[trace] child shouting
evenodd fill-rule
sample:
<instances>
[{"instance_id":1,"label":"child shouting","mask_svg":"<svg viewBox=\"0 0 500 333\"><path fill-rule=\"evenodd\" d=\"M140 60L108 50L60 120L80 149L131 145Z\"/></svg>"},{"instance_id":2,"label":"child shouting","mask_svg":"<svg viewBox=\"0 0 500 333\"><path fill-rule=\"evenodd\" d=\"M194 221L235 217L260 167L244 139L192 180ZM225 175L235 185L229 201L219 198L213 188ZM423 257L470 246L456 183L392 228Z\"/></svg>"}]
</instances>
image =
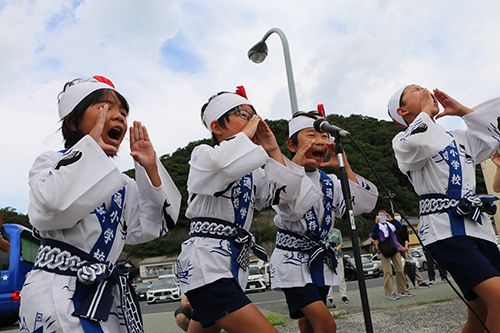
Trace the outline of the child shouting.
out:
<instances>
[{"instance_id":1,"label":"child shouting","mask_svg":"<svg viewBox=\"0 0 500 333\"><path fill-rule=\"evenodd\" d=\"M187 332L218 332L220 327L229 332L277 332L274 328L251 302L243 291L247 283L249 260L248 248L252 248L258 257L267 261L267 257L249 231L252 220L254 208L261 210L275 202L291 200L297 195L297 184L304 175L303 170L284 158L269 127L257 114L251 103L240 88L240 94L223 92L211 97L202 108L202 122L211 130L213 145L199 145L192 151L188 181L189 205L185 215L191 220L190 238L182 246L182 251L178 259L178 269L181 286L194 310Z\"/></svg>"},{"instance_id":2,"label":"child shouting","mask_svg":"<svg viewBox=\"0 0 500 333\"><path fill-rule=\"evenodd\" d=\"M289 139L286 145L294 155L293 162L303 167L306 172L299 185L300 192L297 198L290 202L281 202L272 206L276 210L275 223L278 228L276 247L271 259L271 286L284 290L291 318L299 319L298 323L301 332L336 332L336 324L326 306L326 298L330 285L339 285L341 277L336 272L336 244L330 243L328 236L336 217L343 217L346 210L340 180L334 175L327 175L317 168L329 166L340 167L334 151L334 144L327 133L319 133L313 128L314 120L321 118L317 111L310 112L297 112L289 123ZM377 201L378 193L376 187L364 178L354 174L344 154L344 162L348 176L353 199L353 210L356 215L372 211ZM324 163L324 161L330 152L330 160Z\"/></svg>"},{"instance_id":3,"label":"child shouting","mask_svg":"<svg viewBox=\"0 0 500 333\"><path fill-rule=\"evenodd\" d=\"M394 122L408 128L395 136L392 142L399 168L409 179L419 197L420 205L419 236L421 240L437 263L450 273L470 305L486 324L490 332L500 332L500 253L496 245L494 230L487 214L493 215L496 209L492 203L494 196L476 196L476 165L487 159L498 149L500 138L499 124L500 98L487 101L471 109L463 105L442 91L436 89L432 92L417 85L405 85L393 94L388 104L388 112ZM444 116L460 116L468 128L447 131L434 121ZM484 328L474 314L469 310L468 318L462 332L483 332ZM439 104L445 108L440 114Z\"/></svg>"},{"instance_id":4,"label":"child shouting","mask_svg":"<svg viewBox=\"0 0 500 333\"><path fill-rule=\"evenodd\" d=\"M129 106L126 100L105 77L95 77L87 80L77 79L67 83L59 96L59 115L62 122L62 132L65 143L65 150L44 153L36 159L29 173L30 199L28 210L30 221L42 239L34 267L28 276L22 290L19 324L22 332L142 332L142 320L135 292L128 280L128 269L123 265L116 264L125 244L135 244L151 240L164 234L173 228L178 216L181 197L175 185L157 157L145 127L136 120L130 130L130 150L135 162L136 182L118 170L109 157L116 154L126 134Z\"/></svg>"}]
</instances>

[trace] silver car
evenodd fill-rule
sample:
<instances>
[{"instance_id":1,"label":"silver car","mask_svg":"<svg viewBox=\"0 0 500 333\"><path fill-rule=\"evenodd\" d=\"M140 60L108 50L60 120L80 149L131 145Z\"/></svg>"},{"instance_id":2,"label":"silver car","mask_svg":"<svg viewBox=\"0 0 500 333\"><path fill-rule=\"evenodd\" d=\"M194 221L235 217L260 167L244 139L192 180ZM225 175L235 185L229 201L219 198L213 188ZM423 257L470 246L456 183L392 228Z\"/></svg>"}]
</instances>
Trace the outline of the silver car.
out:
<instances>
[{"instance_id":1,"label":"silver car","mask_svg":"<svg viewBox=\"0 0 500 333\"><path fill-rule=\"evenodd\" d=\"M264 277L258 267L259 266L249 266L249 271L248 282L245 289L245 292L261 291L265 291L267 287L265 282Z\"/></svg>"},{"instance_id":2,"label":"silver car","mask_svg":"<svg viewBox=\"0 0 500 333\"><path fill-rule=\"evenodd\" d=\"M164 275L152 283L147 293L147 304L152 304L158 302L164 302L169 300L176 301L180 300L181 296L180 283L175 275Z\"/></svg>"},{"instance_id":3,"label":"silver car","mask_svg":"<svg viewBox=\"0 0 500 333\"><path fill-rule=\"evenodd\" d=\"M417 261L419 270L426 270L428 269L428 265L427 260L421 248L413 248L409 250L414 260Z\"/></svg>"}]
</instances>

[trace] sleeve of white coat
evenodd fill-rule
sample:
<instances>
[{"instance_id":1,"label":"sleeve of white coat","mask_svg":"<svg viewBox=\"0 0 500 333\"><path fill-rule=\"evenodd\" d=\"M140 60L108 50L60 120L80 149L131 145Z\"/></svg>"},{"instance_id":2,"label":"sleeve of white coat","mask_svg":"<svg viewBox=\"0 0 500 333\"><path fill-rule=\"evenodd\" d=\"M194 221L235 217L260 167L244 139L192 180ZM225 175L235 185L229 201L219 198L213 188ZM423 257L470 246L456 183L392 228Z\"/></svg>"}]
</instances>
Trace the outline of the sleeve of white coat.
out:
<instances>
[{"instance_id":1,"label":"sleeve of white coat","mask_svg":"<svg viewBox=\"0 0 500 333\"><path fill-rule=\"evenodd\" d=\"M262 147L254 144L244 133L241 132L236 135L221 142L220 145L213 147L206 145L196 146L191 155L189 175L187 185L189 193L194 193L202 195L212 195L224 191L237 180L247 174L264 165L269 159L268 155Z\"/></svg>"},{"instance_id":2,"label":"sleeve of white coat","mask_svg":"<svg viewBox=\"0 0 500 333\"><path fill-rule=\"evenodd\" d=\"M410 171L419 170L435 155L447 146L453 139L442 127L434 123L430 116L423 112L421 112L405 131L396 135L392 142L399 168L404 173Z\"/></svg>"},{"instance_id":3,"label":"sleeve of white coat","mask_svg":"<svg viewBox=\"0 0 500 333\"><path fill-rule=\"evenodd\" d=\"M70 228L128 183L123 175L91 137L86 136L64 154L52 152L42 154L35 161L29 173L30 201L28 208L28 214L30 218L30 223L39 230L52 230Z\"/></svg>"},{"instance_id":4,"label":"sleeve of white coat","mask_svg":"<svg viewBox=\"0 0 500 333\"><path fill-rule=\"evenodd\" d=\"M489 100L473 108L474 112L468 114L462 117L467 126L466 134L471 147L471 154L473 155L475 163L478 164L491 157L492 154L499 148L500 136L500 132L499 128L500 124L500 98L494 98L496 99Z\"/></svg>"},{"instance_id":5,"label":"sleeve of white coat","mask_svg":"<svg viewBox=\"0 0 500 333\"><path fill-rule=\"evenodd\" d=\"M361 214L370 212L374 209L378 199L378 190L374 184L361 176L355 174L358 183L353 182L349 181L350 190L352 199L353 214L357 216Z\"/></svg>"},{"instance_id":6,"label":"sleeve of white coat","mask_svg":"<svg viewBox=\"0 0 500 333\"><path fill-rule=\"evenodd\" d=\"M264 174L263 177L259 177L256 196L255 208L261 210L273 205L281 203L293 201L297 198L300 192L300 186L302 179L305 175L304 168L295 164L283 156L286 165L284 165L270 158L266 164L264 169L259 169L255 171L262 174Z\"/></svg>"},{"instance_id":7,"label":"sleeve of white coat","mask_svg":"<svg viewBox=\"0 0 500 333\"><path fill-rule=\"evenodd\" d=\"M133 208L129 221L127 241L128 244L135 244L145 242L153 239L162 236L174 228L178 218L181 202L181 195L176 186L160 161L157 158L157 166L162 184L158 187L153 186L144 168L135 161L136 177L136 196L138 197L137 204Z\"/></svg>"}]
</instances>

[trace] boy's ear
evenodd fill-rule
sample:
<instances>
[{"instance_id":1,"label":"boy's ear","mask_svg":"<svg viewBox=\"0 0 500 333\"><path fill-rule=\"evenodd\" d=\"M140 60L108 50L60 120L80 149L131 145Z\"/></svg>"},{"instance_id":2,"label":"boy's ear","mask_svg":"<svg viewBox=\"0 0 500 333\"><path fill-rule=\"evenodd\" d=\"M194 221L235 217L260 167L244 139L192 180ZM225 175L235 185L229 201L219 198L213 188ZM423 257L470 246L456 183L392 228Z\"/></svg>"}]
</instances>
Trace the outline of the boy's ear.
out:
<instances>
[{"instance_id":1,"label":"boy's ear","mask_svg":"<svg viewBox=\"0 0 500 333\"><path fill-rule=\"evenodd\" d=\"M296 153L298 149L291 139L287 140L287 146L290 151L294 153Z\"/></svg>"},{"instance_id":2,"label":"boy's ear","mask_svg":"<svg viewBox=\"0 0 500 333\"><path fill-rule=\"evenodd\" d=\"M407 115L408 113L409 115L409 110L405 109L401 107L397 109L397 114L403 117Z\"/></svg>"},{"instance_id":3,"label":"boy's ear","mask_svg":"<svg viewBox=\"0 0 500 333\"><path fill-rule=\"evenodd\" d=\"M76 132L77 130L76 117L72 114L71 114L67 116L66 120L70 128L73 132Z\"/></svg>"},{"instance_id":4,"label":"boy's ear","mask_svg":"<svg viewBox=\"0 0 500 333\"><path fill-rule=\"evenodd\" d=\"M211 131L216 135L221 135L222 133L219 123L217 120L213 120L210 124Z\"/></svg>"}]
</instances>

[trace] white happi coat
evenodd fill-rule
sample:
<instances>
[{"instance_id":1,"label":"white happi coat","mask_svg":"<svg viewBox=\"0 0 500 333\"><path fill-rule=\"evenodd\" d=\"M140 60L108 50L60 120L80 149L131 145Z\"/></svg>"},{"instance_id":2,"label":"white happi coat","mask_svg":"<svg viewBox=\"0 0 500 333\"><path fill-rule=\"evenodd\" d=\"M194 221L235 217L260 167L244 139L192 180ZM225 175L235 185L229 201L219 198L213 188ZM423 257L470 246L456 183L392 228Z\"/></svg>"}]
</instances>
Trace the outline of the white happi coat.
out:
<instances>
[{"instance_id":1,"label":"white happi coat","mask_svg":"<svg viewBox=\"0 0 500 333\"><path fill-rule=\"evenodd\" d=\"M303 215L313 206L321 228L324 217L324 193L319 170L305 173L307 177L303 177L300 187L300 194L295 201L272 206L276 210L275 225L279 228L301 235L305 235L307 231L307 224ZM271 258L271 285L273 289L301 287L313 282L310 270L308 266L309 254L299 251L287 251L276 247ZM378 197L377 186L360 176L356 175L359 185L349 180L354 215L371 212L374 208ZM340 181L335 174L328 175L333 181L334 191L332 213L332 222L335 217L342 217L346 209ZM338 285L342 278L333 272L328 265L324 265L323 274L325 286Z\"/></svg>"},{"instance_id":2,"label":"white happi coat","mask_svg":"<svg viewBox=\"0 0 500 333\"><path fill-rule=\"evenodd\" d=\"M108 232L108 241L114 242L106 259L112 263L116 262L125 244L135 244L149 241L162 235L168 231L164 214L169 215L173 222L177 221L182 196L161 163L157 160L158 171L163 185L157 188L152 185L144 168L135 162L136 182L123 174L90 136L85 136L67 152L46 152L38 157L31 168L29 177L30 193L30 201L28 211L30 222L40 233L42 237L67 243L99 259L103 259L100 251L90 252L97 240L107 230L102 230L100 221L92 211L104 203L109 209L113 194L125 186L125 198L117 198L123 205L122 215L114 236ZM75 309L72 300L75 288L77 277L57 274L38 269L30 272L21 293L20 324L21 332L83 332L80 319L71 315ZM118 291L116 286L113 291L114 301L108 321L100 324L103 332L126 332ZM167 207L164 212L163 208L166 201Z\"/></svg>"},{"instance_id":3,"label":"white happi coat","mask_svg":"<svg viewBox=\"0 0 500 333\"><path fill-rule=\"evenodd\" d=\"M262 147L254 144L244 133L240 132L235 136L222 142L217 146L200 145L194 149L191 156L188 183L189 205L185 215L190 219L200 217L217 218L233 223L235 219L229 184L235 182L252 171L254 188L251 193L251 199L256 209L260 210L271 205L275 195L276 190L286 186L285 190L280 191L280 200L285 201L294 199L298 192L297 184L304 175L303 168L296 165L285 158L286 167L270 158ZM182 244L182 251L178 258L178 270L181 288L184 293L223 278L230 278L234 277L231 266L231 247L229 241L204 237L193 237ZM240 268L236 274L241 287L245 288L249 272ZM250 206L244 222L244 229L249 231L253 216L253 207ZM213 194L226 190L224 194L217 197ZM265 169L260 168L265 164Z\"/></svg>"},{"instance_id":4,"label":"white happi coat","mask_svg":"<svg viewBox=\"0 0 500 333\"><path fill-rule=\"evenodd\" d=\"M453 182L461 187L461 196L463 197L475 194L476 186L476 165L489 158L499 148L500 134L498 129L500 112L500 97L486 102L474 108L475 111L462 117L468 129L458 129L446 132L444 128L433 121L428 114L421 112L405 131L395 136L392 143L400 170L407 175L415 190L418 195L431 194L447 194L450 177L450 168L443 154L444 149L452 143L458 148L459 158L462 174L454 177ZM459 235L465 235L495 242L493 227L485 213L481 217L482 225L464 216L463 227L464 232L457 233L452 231L452 223L447 212L427 215L421 215L419 223L419 234L424 245Z\"/></svg>"}]
</instances>

